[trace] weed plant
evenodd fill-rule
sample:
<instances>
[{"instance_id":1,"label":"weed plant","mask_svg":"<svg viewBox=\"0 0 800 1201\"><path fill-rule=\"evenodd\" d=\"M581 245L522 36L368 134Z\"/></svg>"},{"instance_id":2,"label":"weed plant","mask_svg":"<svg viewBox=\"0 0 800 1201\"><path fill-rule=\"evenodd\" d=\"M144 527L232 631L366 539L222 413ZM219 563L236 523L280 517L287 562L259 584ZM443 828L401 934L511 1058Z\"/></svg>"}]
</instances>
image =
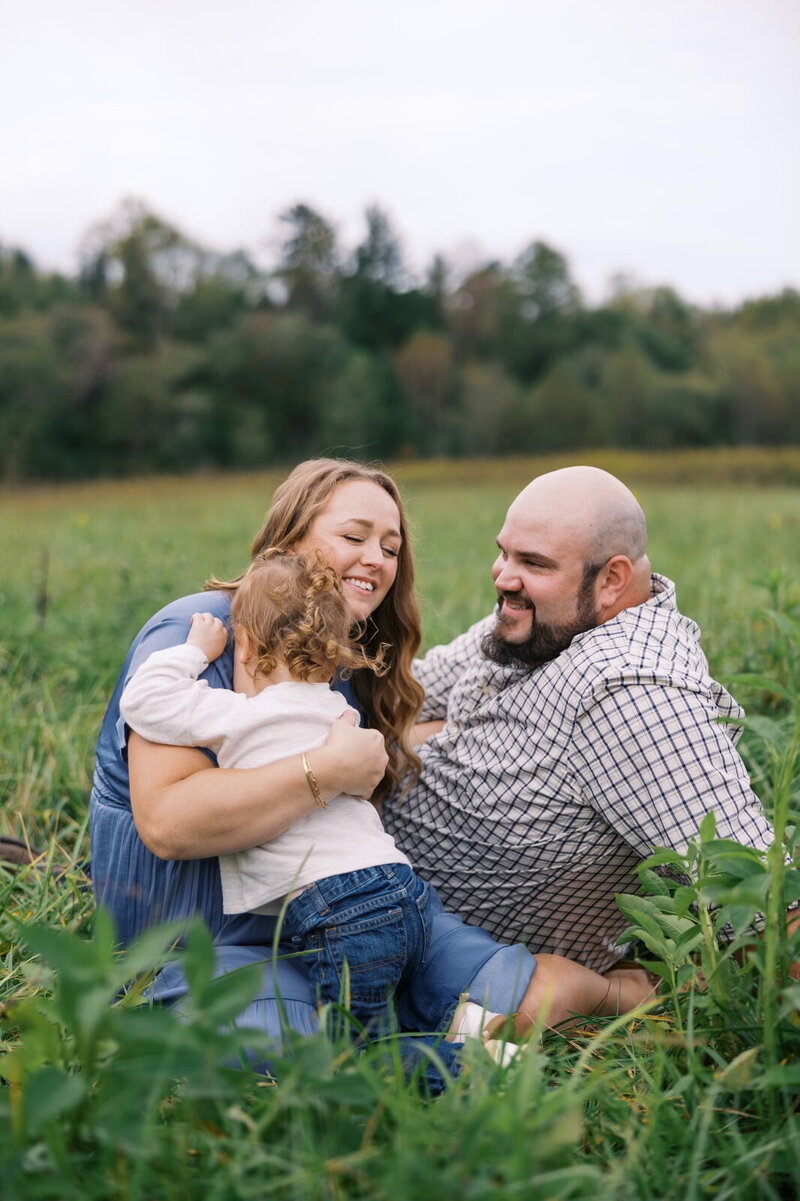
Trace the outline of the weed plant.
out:
<instances>
[{"instance_id":1,"label":"weed plant","mask_svg":"<svg viewBox=\"0 0 800 1201\"><path fill-rule=\"evenodd\" d=\"M195 928L180 952L173 951L174 929L151 931L120 958L104 914L94 915L86 875L86 808L94 736L124 649L142 621L173 596L198 589L208 574L239 571L277 476L98 485L0 496L3 628L0 649L1 832L23 837L43 853L30 868L0 867L0 1114L0 1195L6 1201L52 1198L360 1200L590 1198L684 1201L795 1197L800 1176L799 984L791 982L786 966L800 949L785 933L783 908L800 896L800 876L793 864L800 811L800 575L796 566L800 497L792 488L711 487L656 482L641 463L637 489L650 519L653 566L677 579L681 608L699 621L712 668L749 708L743 752L778 836L764 856L717 839L709 818L684 856L657 852L642 870L643 893L620 898L620 907L663 983L659 999L635 1014L542 1035L507 1071L468 1046L462 1076L434 1099L402 1071L402 1038L391 1034L357 1052L324 1017L319 1034L271 1048L233 1020L258 985L250 971L214 981L209 939ZM410 465L398 472L412 513L428 644L448 638L488 610L493 542L510 496L533 472L529 463L435 469ZM148 1005L146 985L159 965L179 954L192 998L183 1016ZM748 933L755 913L764 916L762 937Z\"/></svg>"}]
</instances>

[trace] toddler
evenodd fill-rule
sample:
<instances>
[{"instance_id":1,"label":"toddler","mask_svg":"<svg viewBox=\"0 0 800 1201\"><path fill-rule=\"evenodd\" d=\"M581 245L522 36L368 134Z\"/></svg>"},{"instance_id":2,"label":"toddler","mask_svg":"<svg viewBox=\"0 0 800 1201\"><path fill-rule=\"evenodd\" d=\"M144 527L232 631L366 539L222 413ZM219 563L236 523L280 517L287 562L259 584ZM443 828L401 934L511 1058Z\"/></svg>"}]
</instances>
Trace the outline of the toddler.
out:
<instances>
[{"instance_id":1,"label":"toddler","mask_svg":"<svg viewBox=\"0 0 800 1201\"><path fill-rule=\"evenodd\" d=\"M233 691L212 687L197 678L226 647L228 632L223 622L207 613L194 614L186 643L152 653L126 685L120 709L129 727L151 742L211 748L221 767L255 767L300 753L316 809L270 842L219 858L225 914L253 911L276 915L285 907L283 932L297 948L309 952L311 983L324 1003L343 996L344 964L348 965L346 1005L362 1023L379 1014L402 981L423 961L429 940L428 885L416 876L370 802L343 793L325 803L306 755L325 742L332 723L349 709L344 697L329 686L336 671L366 669L381 673L386 648L371 656L352 639L352 622L337 574L313 555L290 555L270 548L254 561L243 577L232 599L231 620L235 647ZM430 1014L431 1030L440 1029L458 998L443 998L440 1012Z\"/></svg>"}]
</instances>

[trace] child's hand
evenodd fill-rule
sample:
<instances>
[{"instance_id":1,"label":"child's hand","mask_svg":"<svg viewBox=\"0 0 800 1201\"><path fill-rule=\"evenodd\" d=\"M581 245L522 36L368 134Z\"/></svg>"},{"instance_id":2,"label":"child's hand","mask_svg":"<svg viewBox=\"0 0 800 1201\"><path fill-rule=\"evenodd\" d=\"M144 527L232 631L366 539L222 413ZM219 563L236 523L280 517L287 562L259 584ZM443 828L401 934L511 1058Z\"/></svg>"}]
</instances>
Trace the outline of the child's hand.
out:
<instances>
[{"instance_id":1,"label":"child's hand","mask_svg":"<svg viewBox=\"0 0 800 1201\"><path fill-rule=\"evenodd\" d=\"M202 612L192 615L192 625L186 640L187 644L197 647L205 654L210 663L221 655L226 646L228 633L225 624L218 618L206 612Z\"/></svg>"}]
</instances>

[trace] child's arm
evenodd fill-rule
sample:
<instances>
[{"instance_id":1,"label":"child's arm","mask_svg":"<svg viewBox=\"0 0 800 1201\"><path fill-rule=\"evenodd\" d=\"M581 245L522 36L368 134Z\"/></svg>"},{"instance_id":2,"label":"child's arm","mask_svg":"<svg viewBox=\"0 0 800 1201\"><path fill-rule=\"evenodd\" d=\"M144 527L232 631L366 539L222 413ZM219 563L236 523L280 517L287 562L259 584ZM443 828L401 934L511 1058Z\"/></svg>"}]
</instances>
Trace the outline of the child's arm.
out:
<instances>
[{"instance_id":1,"label":"child's arm","mask_svg":"<svg viewBox=\"0 0 800 1201\"><path fill-rule=\"evenodd\" d=\"M191 628L185 643L154 652L141 664L127 684L120 700L120 710L125 721L132 730L151 742L179 746L198 746L198 731L194 730L192 719L199 700L210 701L223 700L214 694L222 690L209 690L206 683L197 679L211 660L221 655L227 640L227 629L221 621L207 613L193 615ZM204 737L201 743L216 750L214 741Z\"/></svg>"}]
</instances>

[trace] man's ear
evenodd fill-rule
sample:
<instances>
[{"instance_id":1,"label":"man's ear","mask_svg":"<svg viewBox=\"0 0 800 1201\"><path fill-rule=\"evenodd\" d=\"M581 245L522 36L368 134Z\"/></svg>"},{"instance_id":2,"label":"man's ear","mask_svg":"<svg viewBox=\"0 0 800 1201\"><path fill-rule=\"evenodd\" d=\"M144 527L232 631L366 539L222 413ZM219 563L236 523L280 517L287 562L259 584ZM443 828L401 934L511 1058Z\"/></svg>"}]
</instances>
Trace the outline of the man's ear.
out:
<instances>
[{"instance_id":1,"label":"man's ear","mask_svg":"<svg viewBox=\"0 0 800 1201\"><path fill-rule=\"evenodd\" d=\"M634 577L634 569L630 559L623 555L617 555L609 559L599 573L595 585L595 595L601 622L614 616L629 604L628 595Z\"/></svg>"}]
</instances>

